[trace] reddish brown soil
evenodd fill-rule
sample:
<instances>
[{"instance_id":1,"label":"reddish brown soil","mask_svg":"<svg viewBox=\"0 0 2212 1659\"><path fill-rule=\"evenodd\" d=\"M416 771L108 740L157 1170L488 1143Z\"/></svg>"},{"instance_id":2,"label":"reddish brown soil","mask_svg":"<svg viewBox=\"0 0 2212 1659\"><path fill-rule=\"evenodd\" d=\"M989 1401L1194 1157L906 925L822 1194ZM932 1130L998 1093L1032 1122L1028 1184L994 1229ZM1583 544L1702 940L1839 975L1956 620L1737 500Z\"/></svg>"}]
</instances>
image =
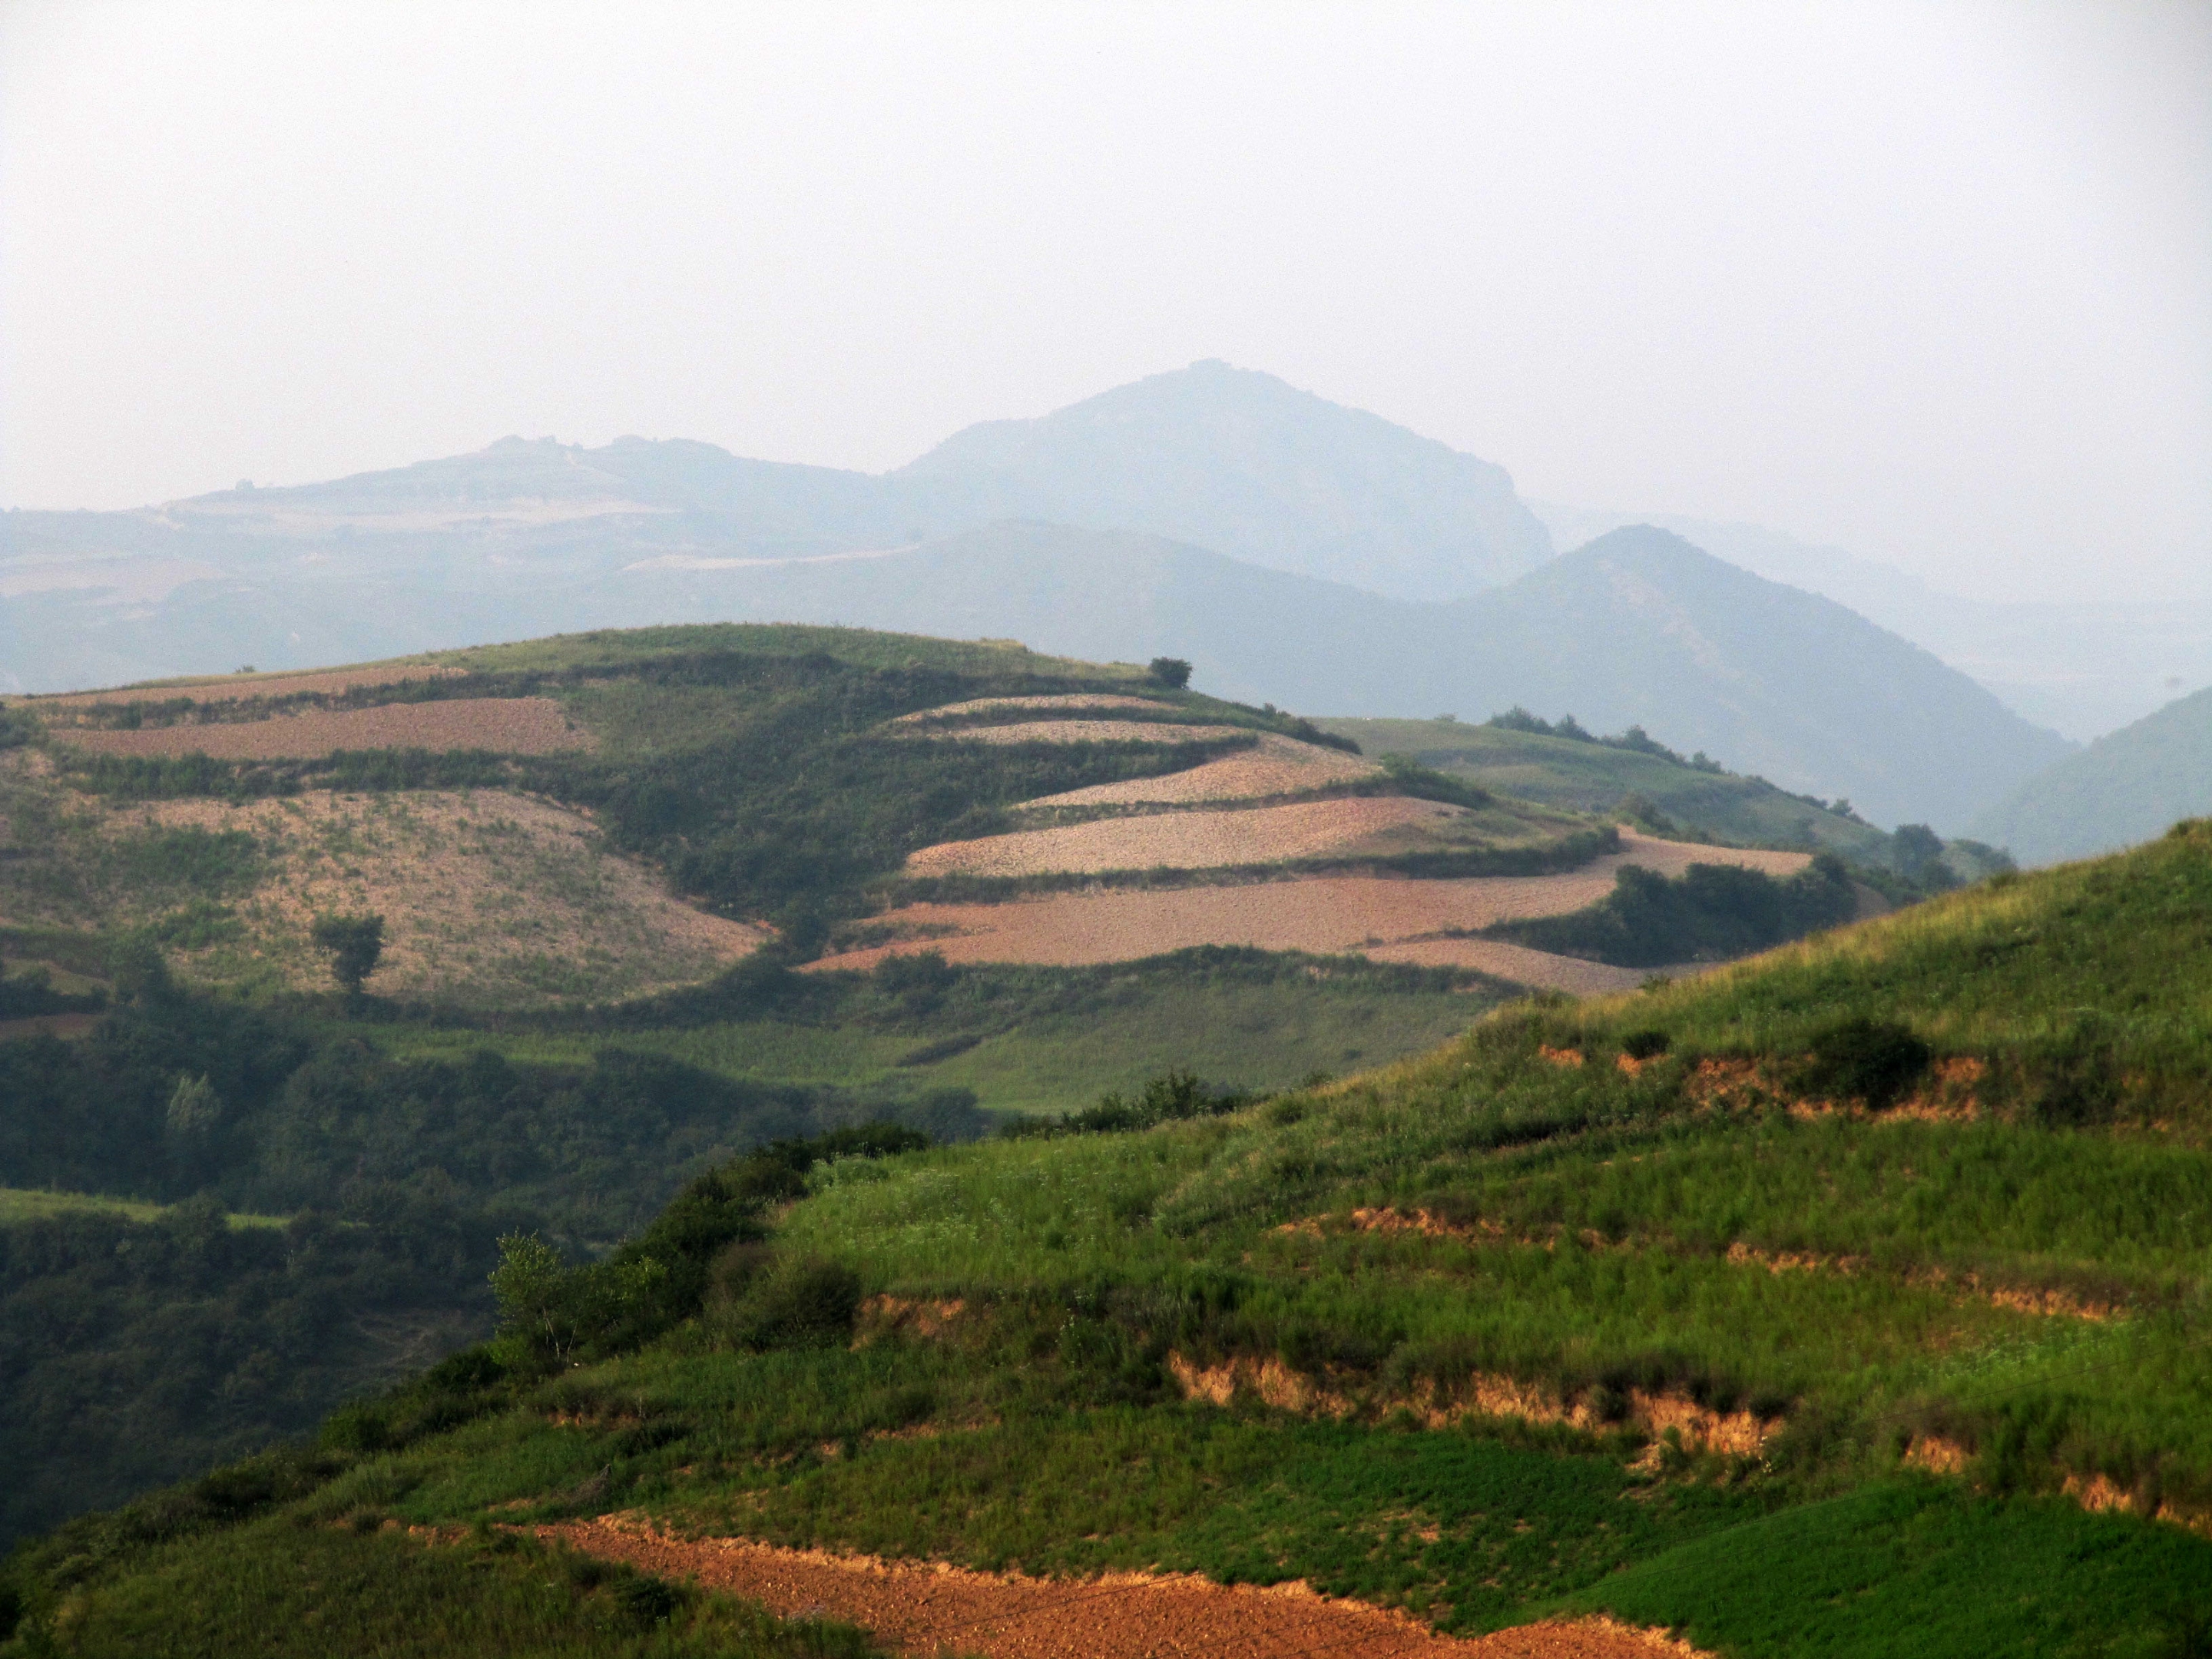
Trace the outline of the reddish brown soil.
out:
<instances>
[{"instance_id":1,"label":"reddish brown soil","mask_svg":"<svg viewBox=\"0 0 2212 1659\"><path fill-rule=\"evenodd\" d=\"M461 673L459 669L417 663L296 674L240 675L216 680L36 698L35 706L41 708L189 699L203 702L216 702L313 693L331 695L354 689L435 678Z\"/></svg>"},{"instance_id":2,"label":"reddish brown soil","mask_svg":"<svg viewBox=\"0 0 2212 1659\"><path fill-rule=\"evenodd\" d=\"M882 918L908 934L892 943L826 959L820 969L866 969L888 954L937 950L951 961L1074 965L1123 961L1206 944L1246 945L1262 949L1364 953L1376 959L1474 969L1520 982L1589 994L1636 988L1647 972L1613 968L1489 940L1440 937L1446 930L1474 930L1503 920L1562 914L1595 902L1613 890L1615 870L1628 862L1675 876L1693 862L1733 863L1786 877L1808 862L1805 854L1739 851L1671 842L1624 831L1624 850L1563 875L1430 881L1354 876L1162 890L1123 888L1053 893L996 904L915 904ZM1071 827L1125 831L1131 823L1171 823L1190 818L1263 818L1264 813L1181 814ZM1359 803L1339 801L1309 804L1329 808Z\"/></svg>"},{"instance_id":3,"label":"reddish brown soil","mask_svg":"<svg viewBox=\"0 0 2212 1659\"><path fill-rule=\"evenodd\" d=\"M1255 747L1167 776L1131 781L1073 790L1024 803L1028 807L1046 808L1258 800L1352 782L1381 774L1377 763L1338 750L1267 732Z\"/></svg>"},{"instance_id":4,"label":"reddish brown soil","mask_svg":"<svg viewBox=\"0 0 2212 1659\"><path fill-rule=\"evenodd\" d=\"M72 744L100 753L139 757L173 757L198 753L224 760L315 758L342 750L416 748L440 750L483 749L513 754L537 754L592 747L591 735L569 725L558 702L544 697L471 699L389 704L355 710L317 711L245 722L108 731L64 729L56 734Z\"/></svg>"},{"instance_id":5,"label":"reddish brown soil","mask_svg":"<svg viewBox=\"0 0 2212 1659\"><path fill-rule=\"evenodd\" d=\"M1349 1659L1699 1659L1686 1644L1605 1620L1550 1621L1472 1640L1437 1636L1407 1616L1354 1601L1323 1598L1301 1585L1227 1588L1191 1577L1123 1574L1068 1582L779 1548L738 1539L677 1540L611 1516L592 1522L538 1528L539 1535L672 1579L688 1580L762 1602L780 1615L825 1617L863 1626L894 1651L909 1655L982 1654L992 1659L1153 1659L1153 1656L1219 1656L1223 1659L1287 1659L1322 1651Z\"/></svg>"},{"instance_id":6,"label":"reddish brown soil","mask_svg":"<svg viewBox=\"0 0 2212 1659\"><path fill-rule=\"evenodd\" d=\"M1463 811L1443 804L1395 796L1335 799L1237 811L1186 812L1112 818L941 844L918 851L906 861L909 874L926 876L959 872L993 877L1163 868L1190 869L1254 865L1364 852L1402 851L1434 842L1425 831Z\"/></svg>"}]
</instances>

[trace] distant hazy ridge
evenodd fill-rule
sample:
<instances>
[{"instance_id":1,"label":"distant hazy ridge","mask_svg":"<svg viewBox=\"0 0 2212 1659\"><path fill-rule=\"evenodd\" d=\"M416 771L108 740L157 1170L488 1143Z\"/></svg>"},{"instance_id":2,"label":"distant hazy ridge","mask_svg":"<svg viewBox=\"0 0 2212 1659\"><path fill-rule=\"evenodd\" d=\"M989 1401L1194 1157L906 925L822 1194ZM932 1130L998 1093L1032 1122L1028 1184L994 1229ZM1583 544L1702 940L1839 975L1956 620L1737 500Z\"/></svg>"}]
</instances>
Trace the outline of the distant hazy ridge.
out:
<instances>
[{"instance_id":1,"label":"distant hazy ridge","mask_svg":"<svg viewBox=\"0 0 2212 1659\"><path fill-rule=\"evenodd\" d=\"M985 423L884 477L738 459L706 444L623 439L596 451L511 439L477 453L311 486L228 491L130 514L9 514L0 518L0 688L58 689L189 672L340 661L565 629L697 620L807 620L1024 641L1039 648L1094 658L1188 657L1210 690L1317 714L1482 717L1515 703L1610 731L1639 722L1665 741L1799 791L1847 798L1879 822L1925 820L1954 831L2066 750L1959 673L1836 604L1747 574L1657 531L1626 531L1561 559L1499 468L1261 374L1204 363L1120 388L1038 420Z\"/></svg>"}]
</instances>

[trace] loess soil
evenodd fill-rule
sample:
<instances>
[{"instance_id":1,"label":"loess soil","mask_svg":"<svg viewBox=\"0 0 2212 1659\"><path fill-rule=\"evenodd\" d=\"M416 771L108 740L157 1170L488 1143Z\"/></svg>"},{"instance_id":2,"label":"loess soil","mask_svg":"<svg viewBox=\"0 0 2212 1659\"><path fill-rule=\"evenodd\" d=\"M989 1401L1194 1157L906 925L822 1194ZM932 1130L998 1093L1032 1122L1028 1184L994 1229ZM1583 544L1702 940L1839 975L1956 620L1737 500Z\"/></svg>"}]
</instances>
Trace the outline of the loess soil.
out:
<instances>
[{"instance_id":1,"label":"loess soil","mask_svg":"<svg viewBox=\"0 0 2212 1659\"><path fill-rule=\"evenodd\" d=\"M350 795L319 792L243 804L190 799L120 809L106 816L98 832L118 839L182 829L247 832L263 850L259 878L227 902L238 936L205 949L177 951L177 967L189 978L224 983L248 979L301 989L328 989L327 966L307 939L313 917L325 911L375 912L386 917L386 951L371 987L380 995L530 1006L567 998L605 1000L699 980L750 952L766 936L763 930L706 914L676 900L646 866L606 852L586 814L509 792L483 790ZM122 895L112 915L158 923L158 914Z\"/></svg>"},{"instance_id":2,"label":"loess soil","mask_svg":"<svg viewBox=\"0 0 2212 1659\"><path fill-rule=\"evenodd\" d=\"M318 758L342 750L413 748L437 750L485 750L514 754L539 754L592 748L592 736L570 724L560 704L550 697L472 699L389 704L354 710L319 710L245 722L123 730L62 729L55 734L73 745L100 754L170 757L198 753L223 760Z\"/></svg>"},{"instance_id":3,"label":"loess soil","mask_svg":"<svg viewBox=\"0 0 2212 1659\"><path fill-rule=\"evenodd\" d=\"M782 1617L820 1617L862 1626L893 1652L919 1656L980 1654L990 1659L1153 1659L1153 1656L1219 1656L1221 1659L1277 1659L1324 1651L1358 1659L1696 1659L1698 1650L1658 1632L1635 1630L1605 1619L1547 1622L1470 1639L1437 1636L1408 1617L1355 1601L1323 1597L1300 1584L1225 1587L1194 1577L1117 1574L1073 1582L974 1571L935 1563L898 1562L781 1548L738 1539L678 1540L612 1516L539 1529L540 1537L674 1580L688 1580L762 1602Z\"/></svg>"},{"instance_id":4,"label":"loess soil","mask_svg":"<svg viewBox=\"0 0 2212 1659\"><path fill-rule=\"evenodd\" d=\"M1383 769L1373 761L1273 733L1265 733L1254 750L1238 752L1179 773L1074 790L1024 803L1033 809L1260 800L1357 782L1380 775Z\"/></svg>"},{"instance_id":5,"label":"loess soil","mask_svg":"<svg viewBox=\"0 0 2212 1659\"><path fill-rule=\"evenodd\" d=\"M1651 970L1615 968L1491 940L1448 936L1502 921L1564 914L1595 903L1613 890L1615 871L1629 863L1676 877L1694 862L1734 864L1786 878L1808 863L1808 854L1723 848L1664 841L1623 830L1624 850L1565 874L1426 880L1352 875L1165 890L1128 888L1057 892L996 904L918 903L882 918L899 936L889 944L826 959L821 968L867 968L886 955L937 950L949 961L1073 965L1129 960L1195 945L1224 944L1322 953L1357 952L1378 959L1430 966L1462 966L1522 984L1586 994L1636 988ZM1133 828L1223 819L1230 830L1240 821L1323 808L1432 806L1395 797L1328 801L1246 813L1188 813L1070 826L1067 830L1126 832Z\"/></svg>"},{"instance_id":6,"label":"loess soil","mask_svg":"<svg viewBox=\"0 0 2212 1659\"><path fill-rule=\"evenodd\" d=\"M31 701L32 706L40 710L102 704L123 704L188 698L199 702L217 702L309 694L334 695L356 689L438 678L461 673L461 669L433 665L400 663L360 668L289 674L240 674L216 680L182 682L101 691L39 697Z\"/></svg>"},{"instance_id":7,"label":"loess soil","mask_svg":"<svg viewBox=\"0 0 2212 1659\"><path fill-rule=\"evenodd\" d=\"M1439 844L1435 830L1465 815L1462 808L1401 796L1348 798L1218 812L1202 811L1119 817L942 844L917 851L907 861L908 873L921 877L959 873L993 877L1165 868L1194 869L1246 866L1319 857L1392 854Z\"/></svg>"}]
</instances>

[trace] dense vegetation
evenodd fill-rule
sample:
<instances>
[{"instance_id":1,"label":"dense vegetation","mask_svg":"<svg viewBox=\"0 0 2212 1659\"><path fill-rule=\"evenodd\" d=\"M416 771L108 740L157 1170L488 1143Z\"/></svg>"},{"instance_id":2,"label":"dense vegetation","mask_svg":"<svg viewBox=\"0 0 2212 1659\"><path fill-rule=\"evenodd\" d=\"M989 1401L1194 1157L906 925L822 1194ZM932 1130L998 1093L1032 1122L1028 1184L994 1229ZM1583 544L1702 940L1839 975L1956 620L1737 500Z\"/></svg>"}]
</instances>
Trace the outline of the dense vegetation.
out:
<instances>
[{"instance_id":1,"label":"dense vegetation","mask_svg":"<svg viewBox=\"0 0 2212 1659\"><path fill-rule=\"evenodd\" d=\"M1484 935L1516 941L1542 950L1631 967L1727 959L1747 955L1850 921L1856 902L1849 872L1835 854L1821 854L1800 874L1779 880L1758 871L1730 866L1692 864L1682 876L1673 879L1634 866L1618 870L1615 890L1602 901L1577 913L1495 924Z\"/></svg>"},{"instance_id":2,"label":"dense vegetation","mask_svg":"<svg viewBox=\"0 0 2212 1659\"><path fill-rule=\"evenodd\" d=\"M1992 884L1748 963L1603 1002L1523 1004L1396 1069L1237 1105L1172 1078L1064 1133L905 1151L899 1139L765 1149L705 1176L622 1253L573 1273L509 1243L499 1340L330 1423L316 1449L67 1528L12 1566L33 1641L66 1596L88 1632L163 1608L217 1645L224 1617L187 1588L264 1559L283 1528L521 1521L623 1510L769 1539L1072 1573L1152 1565L1364 1595L1467 1631L1579 1607L1667 1624L1724 1655L2191 1653L2212 1591L2212 1543L2184 1526L2212 1516L2209 1136L2212 830L2197 825L2118 861ZM923 1301L958 1310L929 1330L897 1314ZM1185 1396L1213 1376L1227 1404Z\"/></svg>"},{"instance_id":3,"label":"dense vegetation","mask_svg":"<svg viewBox=\"0 0 2212 1659\"><path fill-rule=\"evenodd\" d=\"M420 1368L449 1348L482 1338L491 1310L483 1279L494 1259L495 1227L483 1212L428 1183L354 1192L342 1206L304 1211L285 1225L232 1224L212 1200L192 1200L152 1220L137 1220L88 1207L0 1226L0 1541L309 1432L338 1400Z\"/></svg>"},{"instance_id":4,"label":"dense vegetation","mask_svg":"<svg viewBox=\"0 0 2212 1659\"><path fill-rule=\"evenodd\" d=\"M1330 720L1328 729L1352 737L1369 750L1395 750L1462 782L1565 809L1613 813L1650 833L1672 838L1738 846L1794 847L1835 853L1894 900L1917 898L2011 867L2008 854L1976 841L1937 838L1924 826L1907 825L1887 834L1861 818L1848 802L1790 793L1757 776L1737 776L1702 753L1684 757L1635 726L1613 737L1594 734L1568 715L1553 722L1516 708L1478 724L1446 717L1431 720Z\"/></svg>"},{"instance_id":5,"label":"dense vegetation","mask_svg":"<svg viewBox=\"0 0 2212 1659\"><path fill-rule=\"evenodd\" d=\"M1223 950L1109 969L951 969L937 957L892 958L870 975L802 975L767 956L708 986L617 1009L504 1018L413 1013L376 1000L248 1007L181 989L141 942L103 963L77 937L16 936L13 941L113 976L122 1002L83 1038L0 1042L0 1327L8 1347L0 1380L25 1405L0 1425L1 1538L307 1430L339 1400L483 1334L495 1235L534 1231L570 1261L605 1249L647 1222L681 1182L748 1146L874 1120L899 1120L948 1139L977 1133L976 1092L1036 1111L1081 1103L1103 1085L1189 1058L1221 1077L1279 1085L1316 1067L1393 1057L1455 1029L1482 1003L1450 972ZM295 1216L246 1233L211 1225L225 1209ZM136 1204L74 1199L82 1192L133 1195Z\"/></svg>"}]
</instances>

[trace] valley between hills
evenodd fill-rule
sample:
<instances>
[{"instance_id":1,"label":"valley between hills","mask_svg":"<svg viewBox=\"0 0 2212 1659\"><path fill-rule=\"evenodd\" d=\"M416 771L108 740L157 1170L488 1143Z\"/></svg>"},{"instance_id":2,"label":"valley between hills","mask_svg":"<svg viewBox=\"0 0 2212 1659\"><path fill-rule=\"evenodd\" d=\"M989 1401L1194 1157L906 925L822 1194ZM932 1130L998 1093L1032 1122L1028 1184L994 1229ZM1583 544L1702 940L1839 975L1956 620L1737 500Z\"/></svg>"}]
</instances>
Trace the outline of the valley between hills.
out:
<instances>
[{"instance_id":1,"label":"valley between hills","mask_svg":"<svg viewBox=\"0 0 2212 1659\"><path fill-rule=\"evenodd\" d=\"M2200 1651L2212 1589L2208 1067L2212 832L2191 821L2124 854L2026 874L1981 842L1875 825L1632 728L1606 735L1508 708L1489 720L1310 718L1206 694L1182 663L1100 664L976 641L787 624L580 633L368 664L9 700L0 725L0 1653L801 1653L2154 1654Z\"/></svg>"}]
</instances>

